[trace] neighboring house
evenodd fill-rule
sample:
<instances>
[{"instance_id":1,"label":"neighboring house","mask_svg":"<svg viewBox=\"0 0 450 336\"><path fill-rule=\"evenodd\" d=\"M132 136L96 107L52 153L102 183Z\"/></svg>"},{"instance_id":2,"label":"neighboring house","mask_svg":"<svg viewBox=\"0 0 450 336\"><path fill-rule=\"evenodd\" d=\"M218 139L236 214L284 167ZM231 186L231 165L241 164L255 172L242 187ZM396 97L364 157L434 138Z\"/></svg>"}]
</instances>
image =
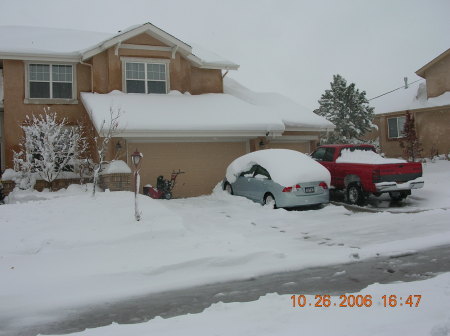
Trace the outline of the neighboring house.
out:
<instances>
[{"instance_id":1,"label":"neighboring house","mask_svg":"<svg viewBox=\"0 0 450 336\"><path fill-rule=\"evenodd\" d=\"M22 131L20 127L27 115L42 113L45 106L73 124L83 121L99 132L103 120L109 121L109 108L121 109L120 126L122 133L112 141L108 159L114 157L118 149L122 148L122 159L130 163L130 154L137 149L144 154L141 171L142 185L155 183L158 175L169 175L174 168L187 172L179 178L174 196L192 196L207 193L224 177L226 167L235 158L245 153L263 148L289 148L305 152L311 152L317 143L319 132L335 128L328 121L280 95L254 93L226 77L228 70L237 70L239 66L199 47L189 45L147 22L120 32L115 35L71 30L29 27L0 26L0 68L3 72L4 110L1 121L2 168L12 168L12 150L17 150Z\"/></svg>"},{"instance_id":2,"label":"neighboring house","mask_svg":"<svg viewBox=\"0 0 450 336\"><path fill-rule=\"evenodd\" d=\"M450 49L449 49L416 71L416 74L424 79L414 80L413 83L390 93L370 101L370 105L374 107L376 116L374 122L378 127L376 134L379 138L382 151L388 156L397 157L402 155L400 144L405 117L407 111L414 115L416 127L416 131L423 148L422 156L427 157L437 154L450 154Z\"/></svg>"}]
</instances>

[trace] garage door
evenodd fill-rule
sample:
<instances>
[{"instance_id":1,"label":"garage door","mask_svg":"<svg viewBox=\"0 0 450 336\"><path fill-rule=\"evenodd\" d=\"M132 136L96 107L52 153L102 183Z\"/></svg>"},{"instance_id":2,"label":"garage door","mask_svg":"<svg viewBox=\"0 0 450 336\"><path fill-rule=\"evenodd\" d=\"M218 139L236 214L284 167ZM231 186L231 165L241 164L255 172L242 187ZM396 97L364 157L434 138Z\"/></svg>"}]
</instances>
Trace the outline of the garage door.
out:
<instances>
[{"instance_id":1,"label":"garage door","mask_svg":"<svg viewBox=\"0 0 450 336\"><path fill-rule=\"evenodd\" d=\"M216 184L224 178L227 166L236 158L246 153L246 146L245 142L232 142L230 143L153 143L129 144L128 149L130 154L137 148L144 156L141 169L141 192L143 185L147 184L156 185L156 179L160 174L169 179L171 171L180 169L187 173L180 175L177 179L177 184L173 191L174 197L186 197L197 196L210 193Z\"/></svg>"},{"instance_id":2,"label":"garage door","mask_svg":"<svg viewBox=\"0 0 450 336\"><path fill-rule=\"evenodd\" d=\"M303 153L310 153L310 144L309 140L304 142L300 142L290 143L284 142L286 143L281 142L277 143L278 142L271 142L268 144L268 148L279 149L289 149L299 151Z\"/></svg>"}]
</instances>

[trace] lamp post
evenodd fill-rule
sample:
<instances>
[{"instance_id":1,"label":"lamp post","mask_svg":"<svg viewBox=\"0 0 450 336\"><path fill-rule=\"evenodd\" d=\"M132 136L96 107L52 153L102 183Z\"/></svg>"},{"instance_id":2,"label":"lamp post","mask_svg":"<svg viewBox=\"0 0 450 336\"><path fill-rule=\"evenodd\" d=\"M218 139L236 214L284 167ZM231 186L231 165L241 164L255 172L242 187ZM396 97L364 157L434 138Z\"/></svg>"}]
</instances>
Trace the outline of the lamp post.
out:
<instances>
[{"instance_id":1,"label":"lamp post","mask_svg":"<svg viewBox=\"0 0 450 336\"><path fill-rule=\"evenodd\" d=\"M137 196L139 188L140 181L139 170L139 166L143 157L143 154L141 153L136 149L136 151L132 154L131 155L132 162L134 166L134 175L135 195L135 218L138 222L141 218L141 213L139 212L138 205L138 201Z\"/></svg>"}]
</instances>

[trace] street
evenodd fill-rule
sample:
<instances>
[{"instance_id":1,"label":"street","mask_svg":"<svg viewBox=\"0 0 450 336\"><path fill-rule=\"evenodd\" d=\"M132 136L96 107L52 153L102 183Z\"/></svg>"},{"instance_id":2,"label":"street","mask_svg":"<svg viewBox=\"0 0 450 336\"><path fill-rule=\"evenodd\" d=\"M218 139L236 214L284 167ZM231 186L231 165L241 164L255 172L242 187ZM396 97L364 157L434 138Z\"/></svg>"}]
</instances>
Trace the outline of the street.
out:
<instances>
[{"instance_id":1,"label":"street","mask_svg":"<svg viewBox=\"0 0 450 336\"><path fill-rule=\"evenodd\" d=\"M312 268L295 271L273 274L248 279L188 288L143 296L115 302L108 302L91 306L68 309L64 319L44 324L28 324L20 328L9 329L7 321L0 321L2 328L0 335L17 336L34 336L38 334L59 334L80 331L85 329L108 325L114 322L121 324L137 323L147 321L157 316L167 318L179 315L199 313L212 304L220 301L225 302L241 302L252 301L268 293L291 294L322 294L337 295L345 293L357 292L373 283L388 283L398 281L412 281L426 279L439 273L450 271L450 244L427 250L406 252L392 257L378 257L366 260L333 266ZM27 316L22 316L23 321L27 321ZM425 297L428 293L418 293Z\"/></svg>"}]
</instances>

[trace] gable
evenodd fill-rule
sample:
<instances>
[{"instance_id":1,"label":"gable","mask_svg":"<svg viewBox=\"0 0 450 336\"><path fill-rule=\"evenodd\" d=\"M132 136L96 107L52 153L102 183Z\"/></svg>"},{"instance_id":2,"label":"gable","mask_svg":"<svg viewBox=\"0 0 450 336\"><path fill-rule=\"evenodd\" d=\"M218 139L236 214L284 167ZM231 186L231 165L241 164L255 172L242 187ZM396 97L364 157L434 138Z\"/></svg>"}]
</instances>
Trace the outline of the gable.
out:
<instances>
[{"instance_id":1,"label":"gable","mask_svg":"<svg viewBox=\"0 0 450 336\"><path fill-rule=\"evenodd\" d=\"M157 46L166 47L170 47L169 45L164 43L160 40L150 35L150 34L146 32L139 35L133 37L123 42L122 43L122 44L141 45Z\"/></svg>"}]
</instances>

